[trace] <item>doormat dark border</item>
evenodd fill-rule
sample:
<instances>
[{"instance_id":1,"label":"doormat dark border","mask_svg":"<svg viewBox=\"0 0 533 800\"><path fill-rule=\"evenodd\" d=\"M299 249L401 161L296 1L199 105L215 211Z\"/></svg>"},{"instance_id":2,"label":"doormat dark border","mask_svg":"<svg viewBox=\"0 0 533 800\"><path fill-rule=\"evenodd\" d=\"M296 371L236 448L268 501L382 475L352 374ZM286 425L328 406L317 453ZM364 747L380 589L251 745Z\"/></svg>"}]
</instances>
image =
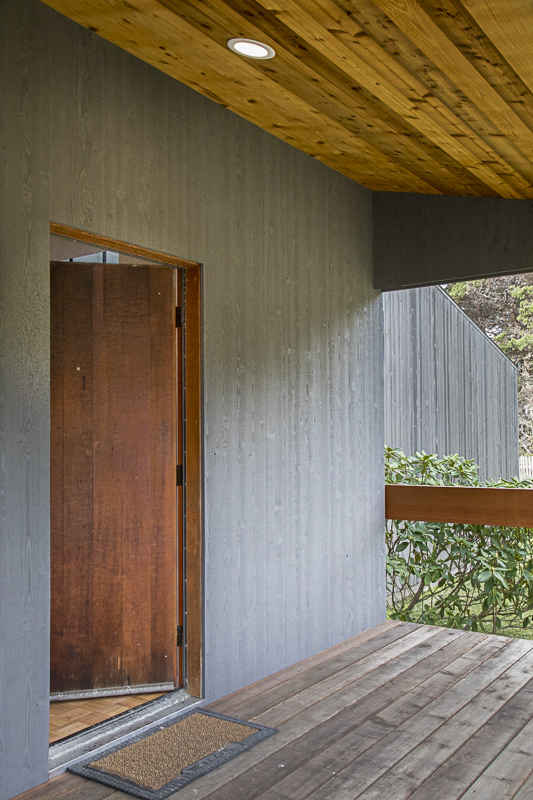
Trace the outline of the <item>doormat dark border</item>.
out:
<instances>
[{"instance_id":1,"label":"doormat dark border","mask_svg":"<svg viewBox=\"0 0 533 800\"><path fill-rule=\"evenodd\" d=\"M277 729L201 709L193 709L187 713L178 715L152 728L117 745L111 745L97 754L84 759L68 767L68 771L88 779L93 780L144 800L163 800L192 781L213 770L277 732ZM174 725L193 714L201 714L247 726L256 731L241 742L232 742L183 769L179 776L157 790L152 790L124 778L98 770L89 765L95 761L103 758L143 739L158 731Z\"/></svg>"}]
</instances>

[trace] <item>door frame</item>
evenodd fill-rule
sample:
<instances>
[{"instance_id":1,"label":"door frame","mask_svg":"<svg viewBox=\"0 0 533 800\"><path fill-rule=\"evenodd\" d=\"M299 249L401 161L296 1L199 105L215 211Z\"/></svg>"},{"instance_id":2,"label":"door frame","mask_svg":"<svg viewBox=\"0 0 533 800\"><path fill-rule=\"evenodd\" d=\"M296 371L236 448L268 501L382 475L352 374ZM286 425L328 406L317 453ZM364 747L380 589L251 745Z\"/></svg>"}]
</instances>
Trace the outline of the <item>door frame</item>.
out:
<instances>
[{"instance_id":1,"label":"door frame","mask_svg":"<svg viewBox=\"0 0 533 800\"><path fill-rule=\"evenodd\" d=\"M184 686L188 693L196 697L203 697L203 539L202 516L202 405L201 264L185 260L162 252L81 230L60 223L50 222L50 234L96 245L103 250L109 250L154 261L183 269L184 273L184 296L181 301L186 309L183 320L183 363L184 401L183 435L184 443L183 511L184 583L184 649L183 670Z\"/></svg>"}]
</instances>

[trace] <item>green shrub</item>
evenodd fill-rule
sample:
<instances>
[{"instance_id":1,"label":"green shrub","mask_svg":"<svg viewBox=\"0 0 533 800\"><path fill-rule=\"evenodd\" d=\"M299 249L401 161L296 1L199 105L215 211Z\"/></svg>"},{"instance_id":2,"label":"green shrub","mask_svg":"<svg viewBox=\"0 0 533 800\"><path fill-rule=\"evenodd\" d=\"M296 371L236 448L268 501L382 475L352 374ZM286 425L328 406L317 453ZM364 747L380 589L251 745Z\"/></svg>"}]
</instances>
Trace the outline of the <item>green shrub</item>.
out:
<instances>
[{"instance_id":1,"label":"green shrub","mask_svg":"<svg viewBox=\"0 0 533 800\"><path fill-rule=\"evenodd\" d=\"M386 520L388 615L394 619L479 631L496 632L518 627L525 628L533 621L533 529L457 524L396 521ZM533 481L496 481L480 482L476 463L452 454L443 458L420 452L408 458L401 450L385 448L386 483L518 487L532 487Z\"/></svg>"}]
</instances>

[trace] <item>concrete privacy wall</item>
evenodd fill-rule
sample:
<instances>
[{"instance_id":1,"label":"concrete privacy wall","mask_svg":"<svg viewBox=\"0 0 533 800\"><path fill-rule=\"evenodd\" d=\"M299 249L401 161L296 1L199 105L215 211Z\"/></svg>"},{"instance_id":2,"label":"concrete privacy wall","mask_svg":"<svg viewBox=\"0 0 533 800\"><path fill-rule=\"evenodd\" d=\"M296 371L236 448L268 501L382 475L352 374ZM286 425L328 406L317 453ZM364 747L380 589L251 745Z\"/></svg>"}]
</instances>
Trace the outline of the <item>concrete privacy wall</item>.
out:
<instances>
[{"instance_id":1,"label":"concrete privacy wall","mask_svg":"<svg viewBox=\"0 0 533 800\"><path fill-rule=\"evenodd\" d=\"M517 369L507 358L440 287L426 287L383 294L385 329L385 441L388 446L399 447L409 455L419 450L442 455L454 453L477 461L483 478L510 478L519 475Z\"/></svg>"},{"instance_id":2,"label":"concrete privacy wall","mask_svg":"<svg viewBox=\"0 0 533 800\"><path fill-rule=\"evenodd\" d=\"M34 0L3 0L0 10L2 200L0 286L3 318L2 363L0 598L0 796L3 800L47 779L48 720L49 474L49 220L55 221L202 262L205 425L205 693L212 700L382 621L385 614L384 547L382 308L379 293L372 288L372 213L370 192L167 77Z\"/></svg>"}]
</instances>

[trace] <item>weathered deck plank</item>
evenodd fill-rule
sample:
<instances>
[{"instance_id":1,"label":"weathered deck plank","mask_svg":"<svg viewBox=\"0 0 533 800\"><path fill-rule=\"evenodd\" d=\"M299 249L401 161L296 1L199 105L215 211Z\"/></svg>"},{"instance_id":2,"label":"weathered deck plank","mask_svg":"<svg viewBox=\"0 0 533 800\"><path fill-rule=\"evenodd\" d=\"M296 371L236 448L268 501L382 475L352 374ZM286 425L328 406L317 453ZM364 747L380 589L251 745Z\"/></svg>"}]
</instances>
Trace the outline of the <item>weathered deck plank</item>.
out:
<instances>
[{"instance_id":1,"label":"weathered deck plank","mask_svg":"<svg viewBox=\"0 0 533 800\"><path fill-rule=\"evenodd\" d=\"M486 721L514 695L519 687L527 680L533 666L533 658L529 658L527 670L517 668L508 676L506 685L502 685L502 681L488 688L445 722L436 730L420 741L412 742L412 749L410 753L395 764L392 769L369 789L352 796L367 800L374 800L385 796L390 800L407 800L420 783L428 778L434 771L439 760L445 759L457 752L482 726ZM477 795L485 799L486 794Z\"/></svg>"},{"instance_id":2,"label":"weathered deck plank","mask_svg":"<svg viewBox=\"0 0 533 800\"><path fill-rule=\"evenodd\" d=\"M61 800L103 800L113 794L115 795L115 800L129 796L115 792L110 788L68 773L19 796L14 800L27 800L55 800L61 798Z\"/></svg>"},{"instance_id":3,"label":"weathered deck plank","mask_svg":"<svg viewBox=\"0 0 533 800\"><path fill-rule=\"evenodd\" d=\"M217 789L212 796L220 800L255 797L274 786L274 796L278 796L279 780L300 767L304 771L315 757L323 752L325 748L341 741L349 734L353 740L351 751L348 751L350 762L354 757L354 750L359 737L355 734L363 722L369 721L374 714L388 704L392 697L397 697L398 691L408 689L432 671L439 669L439 655L441 664L446 662L446 656L442 655L445 646L431 655L427 655L421 661L402 672L395 681L380 682L376 690L365 694L362 702L347 705L341 712L327 719L320 725L308 731L304 730L284 747L276 750L267 758L261 761L261 770L242 769L244 761L241 766L241 772L232 780ZM376 730L379 726L382 737L391 731L391 727L374 722L372 735L376 736ZM442 631L450 642L450 635L455 634L452 644L457 644L457 633L449 631ZM360 743L363 750L370 746L365 736ZM448 656L448 661L453 657L453 653Z\"/></svg>"},{"instance_id":4,"label":"weathered deck plank","mask_svg":"<svg viewBox=\"0 0 533 800\"><path fill-rule=\"evenodd\" d=\"M292 696L255 716L250 715L250 719L266 725L277 727L296 715L327 699L333 701L334 696L343 703L343 707L350 702L355 686L358 699L366 694L364 679L383 681L385 669L395 674L400 666L410 665L434 650L444 646L453 632L444 631L436 634L437 629L420 628L397 642L389 644L376 653L372 653L351 665L309 686L296 691ZM343 692L346 688L348 693L345 698ZM428 649L422 649L423 642Z\"/></svg>"},{"instance_id":5,"label":"weathered deck plank","mask_svg":"<svg viewBox=\"0 0 533 800\"><path fill-rule=\"evenodd\" d=\"M462 797L466 800L474 800L474 798L486 800L509 800L514 797L517 791L533 771L533 722L529 721L498 757L494 759L490 765Z\"/></svg>"},{"instance_id":6,"label":"weathered deck plank","mask_svg":"<svg viewBox=\"0 0 533 800\"><path fill-rule=\"evenodd\" d=\"M533 642L401 623L387 623L211 704L218 711L280 727L278 734L172 795L175 800L379 800L433 800L438 797L452 800L532 800L533 791ZM19 800L126 800L127 795L68 774L21 796Z\"/></svg>"},{"instance_id":7,"label":"weathered deck plank","mask_svg":"<svg viewBox=\"0 0 533 800\"><path fill-rule=\"evenodd\" d=\"M315 757L303 762L301 766L279 781L279 774L276 783L271 788L256 796L264 800L280 800L286 797L292 800L302 800L357 757L391 732L394 726L380 721L379 714L374 714L376 708L387 706L391 699L414 684L423 680L428 674L437 673L458 658L471 643L467 633L407 670L397 679L366 696L363 702L357 705L357 715L352 707L345 711L355 728L326 748L328 741L322 732L313 738L324 748ZM288 770L287 747L275 754ZM361 714L366 714L367 721L361 724Z\"/></svg>"},{"instance_id":8,"label":"weathered deck plank","mask_svg":"<svg viewBox=\"0 0 533 800\"><path fill-rule=\"evenodd\" d=\"M59 800L59 798L66 800L72 791L80 791L83 785L89 783L83 779L69 773L65 774L24 794L18 796L21 798L31 797L31 800Z\"/></svg>"},{"instance_id":9,"label":"weathered deck plank","mask_svg":"<svg viewBox=\"0 0 533 800\"><path fill-rule=\"evenodd\" d=\"M514 640L477 669L461 680L431 703L406 721L362 756L354 760L323 787L309 796L309 800L333 797L337 800L384 798L395 800L407 796L431 774L465 739L461 738L462 726L472 735L480 725L480 716L495 711L529 679L525 670L533 668L533 653L529 658L528 665L516 666L533 647L532 643ZM511 671L507 684L498 678Z\"/></svg>"},{"instance_id":10,"label":"weathered deck plank","mask_svg":"<svg viewBox=\"0 0 533 800\"><path fill-rule=\"evenodd\" d=\"M307 697L309 704L302 707L302 696L297 696L292 706L292 699L271 710L272 714L259 715L255 721L281 728L278 734L244 754L238 759L224 765L203 778L201 787L197 781L195 788L187 787L180 792L180 800L201 800L216 791L219 798L226 797L221 787L257 765L271 755L300 737L319 728L324 723L338 715L353 714L349 707L362 700L372 691L392 681L403 672L427 656L432 645L426 639L436 640L434 647L440 648L452 638L463 635L457 632L420 626L419 630L409 633L411 647L407 648L404 641L403 652L395 652L395 658L389 650L390 660L379 665L377 660L374 665L382 668L354 675L354 682L335 692L334 686L318 686L315 692ZM368 718L362 706L357 706L355 724ZM321 727L316 736L321 739L323 731Z\"/></svg>"},{"instance_id":11,"label":"weathered deck plank","mask_svg":"<svg viewBox=\"0 0 533 800\"><path fill-rule=\"evenodd\" d=\"M533 796L533 775L530 775L528 779L526 780L518 791L514 796L513 800L530 800Z\"/></svg>"},{"instance_id":12,"label":"weathered deck plank","mask_svg":"<svg viewBox=\"0 0 533 800\"><path fill-rule=\"evenodd\" d=\"M447 760L411 795L410 800L433 800L437 797L445 797L449 800L455 800L464 796L465 789L471 786L484 772L488 763L498 760L498 756L503 752L506 761L507 748L511 743L511 750L515 745L515 737L522 729L532 736L531 723L533 716L533 681L530 681L525 687L515 694L513 698L495 713L491 718L469 741Z\"/></svg>"},{"instance_id":13,"label":"weathered deck plank","mask_svg":"<svg viewBox=\"0 0 533 800\"><path fill-rule=\"evenodd\" d=\"M477 639L468 638L466 644L471 648L454 660L450 665L428 678L409 692L400 697L375 718L379 721L383 721L395 726L399 725L407 719L425 707L457 682L460 678L464 677L490 658L509 641L501 637L492 636L480 641L477 634L466 634L470 637L474 635ZM476 642L472 648L472 641Z\"/></svg>"}]
</instances>

